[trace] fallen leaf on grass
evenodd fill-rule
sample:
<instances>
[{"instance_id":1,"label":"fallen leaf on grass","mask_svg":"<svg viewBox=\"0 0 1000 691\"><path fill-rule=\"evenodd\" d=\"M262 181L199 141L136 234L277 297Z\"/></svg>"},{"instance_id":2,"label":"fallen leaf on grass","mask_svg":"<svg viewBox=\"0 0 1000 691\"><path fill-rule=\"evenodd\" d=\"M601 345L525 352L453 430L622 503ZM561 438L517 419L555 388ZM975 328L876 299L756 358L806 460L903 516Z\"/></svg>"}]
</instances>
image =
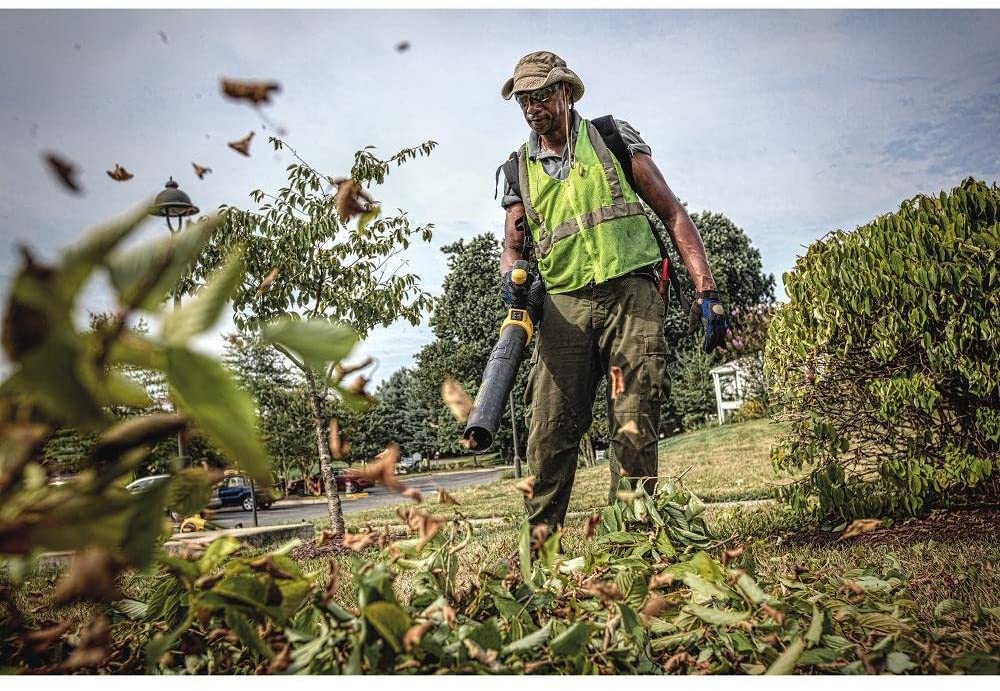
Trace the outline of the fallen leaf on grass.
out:
<instances>
[{"instance_id":1,"label":"fallen leaf on grass","mask_svg":"<svg viewBox=\"0 0 1000 691\"><path fill-rule=\"evenodd\" d=\"M658 574L653 575L650 580L648 585L648 589L651 590L672 585L674 577L671 573L663 572Z\"/></svg>"},{"instance_id":2,"label":"fallen leaf on grass","mask_svg":"<svg viewBox=\"0 0 1000 691\"><path fill-rule=\"evenodd\" d=\"M880 519L857 519L852 522L841 535L839 540L843 540L860 535L864 533L876 530L884 525L884 521Z\"/></svg>"},{"instance_id":3,"label":"fallen leaf on grass","mask_svg":"<svg viewBox=\"0 0 1000 691\"><path fill-rule=\"evenodd\" d=\"M430 620L422 623L414 625L408 628L403 637L402 641L405 652L409 652L418 646L423 637L435 625Z\"/></svg>"},{"instance_id":4,"label":"fallen leaf on grass","mask_svg":"<svg viewBox=\"0 0 1000 691\"><path fill-rule=\"evenodd\" d=\"M458 501L453 498L444 488L439 487L437 488L438 498L438 503L445 505L462 505Z\"/></svg>"},{"instance_id":5,"label":"fallen leaf on grass","mask_svg":"<svg viewBox=\"0 0 1000 691\"><path fill-rule=\"evenodd\" d=\"M767 616L774 620L777 624L782 625L785 618L784 614L767 604L763 604L761 607L761 611Z\"/></svg>"},{"instance_id":6,"label":"fallen leaf on grass","mask_svg":"<svg viewBox=\"0 0 1000 691\"><path fill-rule=\"evenodd\" d=\"M596 531L596 528L600 521L600 517L598 513L593 513L585 519L583 531L584 538L588 540L593 537Z\"/></svg>"},{"instance_id":7,"label":"fallen leaf on grass","mask_svg":"<svg viewBox=\"0 0 1000 691\"><path fill-rule=\"evenodd\" d=\"M63 663L62 668L66 670L74 670L86 667L95 667L103 663L108 655L111 642L111 631L110 622L106 616L102 615L92 621L81 637L79 645L75 648L67 660Z\"/></svg>"},{"instance_id":8,"label":"fallen leaf on grass","mask_svg":"<svg viewBox=\"0 0 1000 691\"><path fill-rule=\"evenodd\" d=\"M274 268L264 278L255 294L255 298L259 298L265 294L273 283L279 274L279 268Z\"/></svg>"},{"instance_id":9,"label":"fallen leaf on grass","mask_svg":"<svg viewBox=\"0 0 1000 691\"><path fill-rule=\"evenodd\" d=\"M246 137L240 140L229 142L228 146L235 151L247 157L250 156L249 150L250 144L256 132L251 131Z\"/></svg>"},{"instance_id":10,"label":"fallen leaf on grass","mask_svg":"<svg viewBox=\"0 0 1000 691\"><path fill-rule=\"evenodd\" d=\"M110 551L99 547L91 547L73 554L68 571L58 582L54 595L54 604L61 605L77 601L108 602L120 598L115 582L115 577L120 569L120 565Z\"/></svg>"},{"instance_id":11,"label":"fallen leaf on grass","mask_svg":"<svg viewBox=\"0 0 1000 691\"><path fill-rule=\"evenodd\" d=\"M849 579L845 578L841 580L843 588L852 593L856 595L864 596L866 591L857 583Z\"/></svg>"},{"instance_id":12,"label":"fallen leaf on grass","mask_svg":"<svg viewBox=\"0 0 1000 691\"><path fill-rule=\"evenodd\" d=\"M664 671L669 673L679 669L683 666L687 666L697 661L696 659L684 650L683 652L677 653L668 658L664 664Z\"/></svg>"},{"instance_id":13,"label":"fallen leaf on grass","mask_svg":"<svg viewBox=\"0 0 1000 691\"><path fill-rule=\"evenodd\" d=\"M744 546L740 546L733 549L723 551L722 558L721 560L724 567L731 561L735 559L740 556L744 552L745 548Z\"/></svg>"},{"instance_id":14,"label":"fallen leaf on grass","mask_svg":"<svg viewBox=\"0 0 1000 691\"><path fill-rule=\"evenodd\" d=\"M220 82L222 94L233 100L244 100L256 105L271 102L270 98L272 93L280 92L280 83L271 81L244 81L222 78Z\"/></svg>"},{"instance_id":15,"label":"fallen leaf on grass","mask_svg":"<svg viewBox=\"0 0 1000 691\"><path fill-rule=\"evenodd\" d=\"M361 551L372 544L375 536L371 533L365 533L356 535L344 532L343 541L343 545L347 548L356 551Z\"/></svg>"},{"instance_id":16,"label":"fallen leaf on grass","mask_svg":"<svg viewBox=\"0 0 1000 691\"><path fill-rule=\"evenodd\" d=\"M279 651L271 661L267 669L267 674L275 674L284 671L289 665L291 661L290 648L291 643L286 643L283 648Z\"/></svg>"},{"instance_id":17,"label":"fallen leaf on grass","mask_svg":"<svg viewBox=\"0 0 1000 691\"><path fill-rule=\"evenodd\" d=\"M116 163L113 171L111 170L105 172L115 181L127 181L133 178L135 176L119 164Z\"/></svg>"},{"instance_id":18,"label":"fallen leaf on grass","mask_svg":"<svg viewBox=\"0 0 1000 691\"><path fill-rule=\"evenodd\" d=\"M422 494L417 488L413 487L406 487L400 491L401 496L411 499L419 503L422 501Z\"/></svg>"},{"instance_id":19,"label":"fallen leaf on grass","mask_svg":"<svg viewBox=\"0 0 1000 691\"><path fill-rule=\"evenodd\" d=\"M62 184L71 191L77 194L81 194L82 190L76 180L79 170L75 164L58 154L49 152L43 155L43 159Z\"/></svg>"},{"instance_id":20,"label":"fallen leaf on grass","mask_svg":"<svg viewBox=\"0 0 1000 691\"><path fill-rule=\"evenodd\" d=\"M609 373L610 397L612 400L616 399L618 395L625 392L623 371L621 367L615 366L611 366Z\"/></svg>"},{"instance_id":21,"label":"fallen leaf on grass","mask_svg":"<svg viewBox=\"0 0 1000 691\"><path fill-rule=\"evenodd\" d=\"M534 495L534 486L535 480L534 476L529 476L515 484L515 488L522 492L528 499L532 499Z\"/></svg>"},{"instance_id":22,"label":"fallen leaf on grass","mask_svg":"<svg viewBox=\"0 0 1000 691\"><path fill-rule=\"evenodd\" d=\"M329 561L329 577L322 600L323 605L327 604L334 599L339 581L339 567L336 561L332 557Z\"/></svg>"},{"instance_id":23,"label":"fallen leaf on grass","mask_svg":"<svg viewBox=\"0 0 1000 691\"><path fill-rule=\"evenodd\" d=\"M463 642L470 658L488 667L492 668L497 667L497 663L498 651L494 650L485 650L476 643L471 638L464 638Z\"/></svg>"},{"instance_id":24,"label":"fallen leaf on grass","mask_svg":"<svg viewBox=\"0 0 1000 691\"><path fill-rule=\"evenodd\" d=\"M466 423L473 406L473 402L462 386L454 379L449 377L444 380L441 387L442 398L454 417L461 423Z\"/></svg>"},{"instance_id":25,"label":"fallen leaf on grass","mask_svg":"<svg viewBox=\"0 0 1000 691\"><path fill-rule=\"evenodd\" d=\"M61 622L40 630L32 631L24 635L24 642L34 653L40 653L44 651L55 644L59 639L71 626L71 622L65 620Z\"/></svg>"},{"instance_id":26,"label":"fallen leaf on grass","mask_svg":"<svg viewBox=\"0 0 1000 691\"><path fill-rule=\"evenodd\" d=\"M200 180L204 178L205 174L213 172L211 168L200 166L199 164L192 162L192 164L195 173Z\"/></svg>"},{"instance_id":27,"label":"fallen leaf on grass","mask_svg":"<svg viewBox=\"0 0 1000 691\"><path fill-rule=\"evenodd\" d=\"M668 604L667 600L661 597L653 597L646 600L641 613L647 617L653 618L655 617L667 608Z\"/></svg>"}]
</instances>

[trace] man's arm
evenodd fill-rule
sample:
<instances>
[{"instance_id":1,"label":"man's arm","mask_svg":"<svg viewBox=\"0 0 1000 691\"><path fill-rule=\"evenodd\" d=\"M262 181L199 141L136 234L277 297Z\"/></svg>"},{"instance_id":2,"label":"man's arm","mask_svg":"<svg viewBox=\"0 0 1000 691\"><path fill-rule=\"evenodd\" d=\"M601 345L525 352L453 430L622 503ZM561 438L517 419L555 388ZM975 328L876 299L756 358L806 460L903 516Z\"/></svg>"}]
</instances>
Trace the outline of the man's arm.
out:
<instances>
[{"instance_id":1,"label":"man's arm","mask_svg":"<svg viewBox=\"0 0 1000 691\"><path fill-rule=\"evenodd\" d=\"M512 203L506 209L506 213L503 244L500 259L500 272L501 276L505 275L511 268L514 262L523 258L525 243L525 226L521 220L525 215L524 203Z\"/></svg>"},{"instance_id":2,"label":"man's arm","mask_svg":"<svg viewBox=\"0 0 1000 691\"><path fill-rule=\"evenodd\" d=\"M701 236L686 210L670 189L658 168L651 157L645 153L633 152L632 161L632 169L639 196L648 204L662 221L673 239L697 291L718 290L709 265Z\"/></svg>"}]
</instances>

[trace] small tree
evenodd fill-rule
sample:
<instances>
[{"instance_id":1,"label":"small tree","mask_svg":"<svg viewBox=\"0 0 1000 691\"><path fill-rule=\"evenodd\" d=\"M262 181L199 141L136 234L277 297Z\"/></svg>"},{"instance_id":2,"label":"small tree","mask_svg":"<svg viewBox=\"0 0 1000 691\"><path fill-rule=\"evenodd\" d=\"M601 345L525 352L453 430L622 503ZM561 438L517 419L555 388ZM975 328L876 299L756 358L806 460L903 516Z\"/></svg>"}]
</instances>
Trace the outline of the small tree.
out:
<instances>
[{"instance_id":1,"label":"small tree","mask_svg":"<svg viewBox=\"0 0 1000 691\"><path fill-rule=\"evenodd\" d=\"M370 184L382 184L391 166L430 153L436 145L432 140L382 161L367 148L356 153L350 179L338 179L320 172L279 139L271 138L275 150L290 150L297 162L287 166L288 185L272 194L256 189L249 196L261 206L255 211L230 208L213 250L221 250L234 245L246 246L247 275L233 297L234 321L240 330L253 335L266 320L281 319L280 324L267 331L268 339L302 375L327 496L332 531L338 536L344 533L342 510L331 467L331 458L322 403L327 386L338 388L332 371L325 369L323 363L338 360L347 352L338 350L336 323L349 325L362 339L376 325L388 325L401 317L416 325L431 299L417 287L418 276L400 271L405 263L396 258L415 237L429 241L432 226L412 227L406 213L378 219L379 209L363 189ZM347 223L358 214L360 218L354 230ZM354 340L340 342L348 351ZM204 260L211 262L215 252L208 252ZM300 324L302 318L312 321L309 327ZM336 195L327 191L336 186ZM318 322L326 319L326 329Z\"/></svg>"}]
</instances>

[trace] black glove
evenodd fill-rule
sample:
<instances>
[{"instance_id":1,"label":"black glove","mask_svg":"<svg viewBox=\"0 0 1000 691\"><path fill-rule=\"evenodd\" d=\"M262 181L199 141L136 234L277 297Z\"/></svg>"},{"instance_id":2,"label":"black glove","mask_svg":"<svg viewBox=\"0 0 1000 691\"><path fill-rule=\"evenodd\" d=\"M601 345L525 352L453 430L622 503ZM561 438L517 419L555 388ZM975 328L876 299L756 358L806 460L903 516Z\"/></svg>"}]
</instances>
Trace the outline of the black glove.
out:
<instances>
[{"instance_id":1,"label":"black glove","mask_svg":"<svg viewBox=\"0 0 1000 691\"><path fill-rule=\"evenodd\" d=\"M511 278L513 269L504 273L502 278L501 289L503 299L506 305L510 307L524 307L526 303L529 288L526 282L520 285L513 282Z\"/></svg>"},{"instance_id":2,"label":"black glove","mask_svg":"<svg viewBox=\"0 0 1000 691\"><path fill-rule=\"evenodd\" d=\"M533 327L537 327L542 319L543 313L543 306L546 293L546 289L544 284L540 277L536 277L529 288L527 298L527 311Z\"/></svg>"},{"instance_id":3,"label":"black glove","mask_svg":"<svg viewBox=\"0 0 1000 691\"><path fill-rule=\"evenodd\" d=\"M719 299L719 293L715 291L704 291L696 293L691 305L689 324L689 333L694 334L703 326L704 332L703 349L705 353L710 353L724 344L728 327L725 310Z\"/></svg>"}]
</instances>

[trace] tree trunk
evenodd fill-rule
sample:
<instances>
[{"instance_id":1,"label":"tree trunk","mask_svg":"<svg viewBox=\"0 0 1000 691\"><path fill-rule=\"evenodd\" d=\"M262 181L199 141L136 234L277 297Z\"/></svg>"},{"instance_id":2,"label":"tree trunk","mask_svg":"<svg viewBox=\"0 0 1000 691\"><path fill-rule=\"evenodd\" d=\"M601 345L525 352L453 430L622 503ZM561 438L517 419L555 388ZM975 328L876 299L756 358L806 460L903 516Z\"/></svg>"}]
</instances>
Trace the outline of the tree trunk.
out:
<instances>
[{"instance_id":1,"label":"tree trunk","mask_svg":"<svg viewBox=\"0 0 1000 691\"><path fill-rule=\"evenodd\" d=\"M331 469L331 456L328 443L328 438L321 414L319 394L316 387L315 378L311 371L305 370L305 376L308 401L312 415L312 419L317 439L317 445L319 453L320 467L328 503L331 531L335 537L343 537L345 529L341 502L337 489L336 481Z\"/></svg>"},{"instance_id":2,"label":"tree trunk","mask_svg":"<svg viewBox=\"0 0 1000 691\"><path fill-rule=\"evenodd\" d=\"M596 465L596 456L590 434L586 433L580 441L578 455L584 467L592 467Z\"/></svg>"}]
</instances>

